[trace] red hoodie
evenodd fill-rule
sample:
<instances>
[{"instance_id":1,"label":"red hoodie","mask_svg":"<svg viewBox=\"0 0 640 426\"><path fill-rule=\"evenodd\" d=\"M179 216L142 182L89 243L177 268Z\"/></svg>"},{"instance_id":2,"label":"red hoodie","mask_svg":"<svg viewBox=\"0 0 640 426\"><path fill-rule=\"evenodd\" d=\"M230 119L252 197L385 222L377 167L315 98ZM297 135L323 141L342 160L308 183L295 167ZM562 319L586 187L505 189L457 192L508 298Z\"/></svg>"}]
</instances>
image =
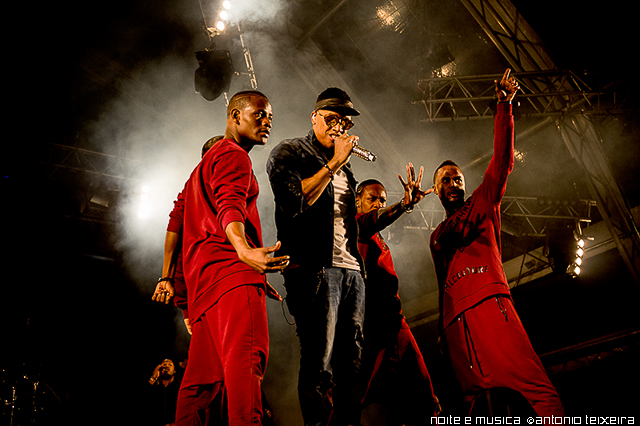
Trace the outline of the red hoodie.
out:
<instances>
[{"instance_id":1,"label":"red hoodie","mask_svg":"<svg viewBox=\"0 0 640 426\"><path fill-rule=\"evenodd\" d=\"M482 183L462 207L440 224L432 234L430 244L439 286L440 322L441 331L445 328L461 313L477 304L488 297L500 294L510 295L509 289L502 265L500 238L500 204L506 188L507 178L513 168L514 160L514 149L513 145L514 123L510 103L499 103L495 120L494 153Z\"/></svg>"},{"instance_id":2,"label":"red hoodie","mask_svg":"<svg viewBox=\"0 0 640 426\"><path fill-rule=\"evenodd\" d=\"M221 139L210 149L193 171L182 192L174 204L174 209L170 215L168 231L179 232L182 224L183 244L182 248L184 276L186 281L189 319L194 322L226 292L240 285L253 284L266 285L266 278L240 260L234 248L228 241L224 230L229 223L236 221L244 222L246 238L250 246L255 248L263 246L259 214L257 204L259 189L248 153L232 139Z\"/></svg>"},{"instance_id":3,"label":"red hoodie","mask_svg":"<svg viewBox=\"0 0 640 426\"><path fill-rule=\"evenodd\" d=\"M174 298L174 302L175 306L182 310L184 318L189 318L188 314L187 293L186 285L184 281L183 269L182 240L180 240L179 245L176 249L179 250L174 278L174 287L175 291ZM170 219L167 227L167 231L176 233L182 236L184 219L184 193L181 191L174 202L174 207L170 215Z\"/></svg>"}]
</instances>

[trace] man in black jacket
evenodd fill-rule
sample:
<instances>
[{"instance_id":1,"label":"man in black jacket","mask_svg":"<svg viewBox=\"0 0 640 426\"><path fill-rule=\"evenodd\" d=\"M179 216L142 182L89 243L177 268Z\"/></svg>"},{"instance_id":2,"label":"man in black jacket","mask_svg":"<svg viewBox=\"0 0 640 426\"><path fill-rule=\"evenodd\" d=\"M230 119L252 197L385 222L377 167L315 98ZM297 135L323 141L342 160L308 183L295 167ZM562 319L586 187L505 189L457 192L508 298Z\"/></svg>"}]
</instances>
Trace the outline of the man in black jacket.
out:
<instances>
[{"instance_id":1,"label":"man in black jacket","mask_svg":"<svg viewBox=\"0 0 640 426\"><path fill-rule=\"evenodd\" d=\"M283 272L287 304L291 313L295 317L301 352L298 392L305 425L325 424L331 408L327 401L327 391L331 389L334 408L334 420L338 425L359 424L361 392L358 385L363 343L364 291L362 259L358 251L355 194L356 182L348 162L354 145L358 143L358 137L347 134L353 123L350 117L359 115L346 92L337 88L328 88L318 96L311 118L313 128L306 136L282 141L270 154L267 164L267 170L275 198L276 207L275 218L281 249L277 255L290 255L290 266Z\"/></svg>"}]
</instances>

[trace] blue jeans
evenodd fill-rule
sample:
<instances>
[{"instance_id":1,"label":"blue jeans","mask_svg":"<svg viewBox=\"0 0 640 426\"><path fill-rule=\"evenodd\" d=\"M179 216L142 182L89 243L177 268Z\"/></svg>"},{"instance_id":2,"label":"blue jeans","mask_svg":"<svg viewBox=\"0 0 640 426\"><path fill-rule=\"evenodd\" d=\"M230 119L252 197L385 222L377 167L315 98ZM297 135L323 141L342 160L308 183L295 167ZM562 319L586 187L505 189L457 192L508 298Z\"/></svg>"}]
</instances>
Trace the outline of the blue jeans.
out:
<instances>
[{"instance_id":1,"label":"blue jeans","mask_svg":"<svg viewBox=\"0 0 640 426\"><path fill-rule=\"evenodd\" d=\"M363 280L360 272L341 268L325 268L320 271L296 270L285 273L285 286L287 290L287 304L296 321L296 329L300 342L300 352L301 356L298 389L300 403L305 425L325 424L331 411L326 399L327 390L332 389L334 416L336 424L359 424L361 395L359 378L363 345L363 326L365 293Z\"/></svg>"}]
</instances>

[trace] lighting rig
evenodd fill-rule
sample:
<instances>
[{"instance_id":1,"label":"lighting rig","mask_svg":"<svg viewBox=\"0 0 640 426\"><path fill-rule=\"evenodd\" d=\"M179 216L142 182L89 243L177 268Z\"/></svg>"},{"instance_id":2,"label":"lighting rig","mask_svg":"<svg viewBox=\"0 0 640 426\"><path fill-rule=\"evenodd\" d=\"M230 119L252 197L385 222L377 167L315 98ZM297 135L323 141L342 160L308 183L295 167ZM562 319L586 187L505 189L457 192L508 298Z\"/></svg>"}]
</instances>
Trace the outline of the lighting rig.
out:
<instances>
[{"instance_id":1,"label":"lighting rig","mask_svg":"<svg viewBox=\"0 0 640 426\"><path fill-rule=\"evenodd\" d=\"M576 229L573 230L574 247L575 254L572 261L567 268L566 273L573 278L575 278L579 276L581 272L581 268L583 261L585 241L584 241L581 228L578 221L576 224Z\"/></svg>"},{"instance_id":2,"label":"lighting rig","mask_svg":"<svg viewBox=\"0 0 640 426\"><path fill-rule=\"evenodd\" d=\"M210 42L210 46L204 50L195 53L199 65L195 72L195 91L209 101L213 101L223 94L228 104L227 96L233 76L243 76L247 78L251 89L257 90L257 83L250 52L245 44L239 21L235 20L232 13L233 7L230 0L220 2L209 2L205 0L201 0L200 4L203 18L203 26L206 36ZM232 53L237 50L238 42L244 61L245 70L239 70L233 65Z\"/></svg>"}]
</instances>

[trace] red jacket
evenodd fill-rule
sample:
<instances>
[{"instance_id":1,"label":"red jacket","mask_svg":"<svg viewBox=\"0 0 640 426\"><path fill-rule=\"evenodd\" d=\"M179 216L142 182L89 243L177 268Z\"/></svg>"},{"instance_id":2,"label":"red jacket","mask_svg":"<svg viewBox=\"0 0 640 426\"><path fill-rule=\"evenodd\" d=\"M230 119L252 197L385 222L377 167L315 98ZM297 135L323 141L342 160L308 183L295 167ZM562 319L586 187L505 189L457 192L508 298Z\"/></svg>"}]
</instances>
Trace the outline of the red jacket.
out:
<instances>
[{"instance_id":1,"label":"red jacket","mask_svg":"<svg viewBox=\"0 0 640 426\"><path fill-rule=\"evenodd\" d=\"M262 247L262 236L257 202L259 189L248 153L233 140L224 139L217 142L207 153L193 171L182 192L174 204L174 209L170 215L168 231L180 232L180 218L182 217L183 246L182 251L184 276L187 288L188 312L191 322L195 321L225 293L235 287L248 284L266 284L266 278L251 268L239 259L235 250L228 241L224 230L229 223L236 221L244 223L246 237L250 247Z\"/></svg>"},{"instance_id":2,"label":"red jacket","mask_svg":"<svg viewBox=\"0 0 640 426\"><path fill-rule=\"evenodd\" d=\"M476 189L462 207L440 224L432 234L430 244L439 286L440 328L444 329L461 313L477 304L488 297L500 294L510 295L509 289L502 265L500 235L500 204L506 188L507 178L514 165L513 148L514 123L510 103L498 103L498 112L495 118L494 153L484 177L483 183Z\"/></svg>"},{"instance_id":3,"label":"red jacket","mask_svg":"<svg viewBox=\"0 0 640 426\"><path fill-rule=\"evenodd\" d=\"M368 314L374 314L367 316L367 322L373 321L390 325L398 326L403 318L399 293L399 280L393 262L391 252L379 232L391 224L387 221L379 220L378 211L376 210L366 213L357 213L356 218L358 225L358 243L359 251L364 260L366 273L366 309Z\"/></svg>"},{"instance_id":4,"label":"red jacket","mask_svg":"<svg viewBox=\"0 0 640 426\"><path fill-rule=\"evenodd\" d=\"M183 268L182 245L182 240L180 240L177 250L179 250L174 278L174 290L175 288L174 305L183 311L183 318L189 318L188 313L187 293L186 284L184 280ZM174 202L174 208L170 214L170 219L167 227L167 231L176 233L182 236L184 219L184 193L181 191Z\"/></svg>"}]
</instances>

